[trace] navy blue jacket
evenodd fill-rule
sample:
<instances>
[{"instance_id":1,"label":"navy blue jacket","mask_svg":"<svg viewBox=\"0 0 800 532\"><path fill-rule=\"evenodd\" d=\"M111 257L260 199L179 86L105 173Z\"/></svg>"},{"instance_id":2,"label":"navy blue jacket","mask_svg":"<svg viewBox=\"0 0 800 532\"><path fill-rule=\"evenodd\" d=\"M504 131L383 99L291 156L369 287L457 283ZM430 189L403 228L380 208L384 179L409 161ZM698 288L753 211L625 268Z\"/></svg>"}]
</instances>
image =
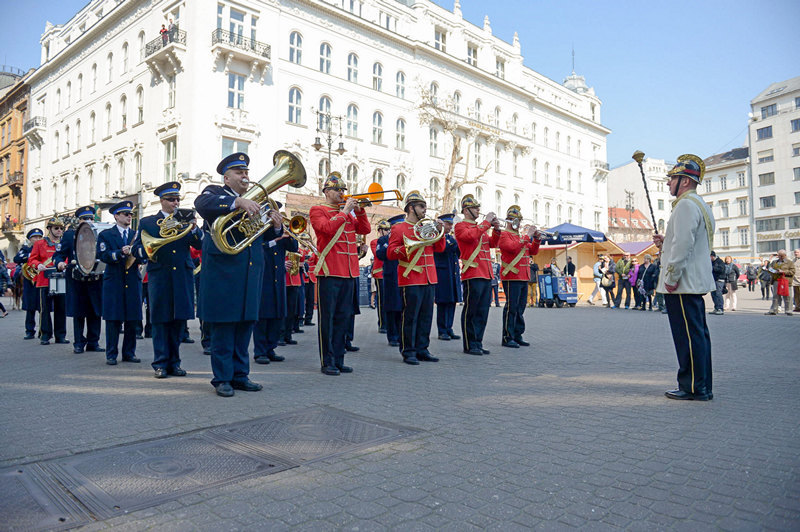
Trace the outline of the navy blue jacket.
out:
<instances>
[{"instance_id":1,"label":"navy blue jacket","mask_svg":"<svg viewBox=\"0 0 800 532\"><path fill-rule=\"evenodd\" d=\"M65 232L53 256L53 263L67 262L67 266L65 278L66 282L66 315L70 317L89 317L102 314L102 278L91 281L76 280L73 276L76 258L74 249L75 237L75 230L71 228Z\"/></svg>"},{"instance_id":2,"label":"navy blue jacket","mask_svg":"<svg viewBox=\"0 0 800 532\"><path fill-rule=\"evenodd\" d=\"M22 308L23 310L34 311L38 310L38 298L36 288L32 282L23 277L23 285ZM14 257L14 262L19 265L18 268L21 272L21 265L27 263L29 257L33 246L23 245Z\"/></svg>"},{"instance_id":3,"label":"navy blue jacket","mask_svg":"<svg viewBox=\"0 0 800 532\"><path fill-rule=\"evenodd\" d=\"M444 252L433 254L436 267L438 282L436 286L435 297L435 303L455 303L462 300L462 289L460 276L459 259L460 253L458 245L453 235L449 234L444 237L446 241Z\"/></svg>"},{"instance_id":4,"label":"navy blue jacket","mask_svg":"<svg viewBox=\"0 0 800 532\"><path fill-rule=\"evenodd\" d=\"M189 248L201 249L203 234L199 228L195 228L192 232L181 238L160 247L153 258L148 260L147 267L148 281L147 285L151 322L156 323L164 323L176 320L194 320L194 279L193 274L194 264L190 254ZM141 239L141 232L145 231L151 236L159 238L160 227L156 222L166 217L161 211L154 215L142 218L134 245L134 255L139 256L146 256Z\"/></svg>"},{"instance_id":5,"label":"navy blue jacket","mask_svg":"<svg viewBox=\"0 0 800 532\"><path fill-rule=\"evenodd\" d=\"M202 256L202 273L200 283L199 319L210 322L231 322L254 321L258 320L263 280L264 257L263 234L244 250L234 255L225 254L216 247L209 233L213 223L218 217L231 212L236 196L228 186L208 185L195 201L195 207L198 213L205 221L203 229L207 234L203 237Z\"/></svg>"},{"instance_id":6,"label":"navy blue jacket","mask_svg":"<svg viewBox=\"0 0 800 532\"><path fill-rule=\"evenodd\" d=\"M97 255L106 265L104 272L102 284L102 318L108 321L137 321L142 320L142 277L137 264L146 262L146 256L133 254L138 259L127 271L125 266L128 257L121 252L125 244L117 225L101 232L97 238ZM132 228L128 228L130 245L137 239Z\"/></svg>"},{"instance_id":7,"label":"navy blue jacket","mask_svg":"<svg viewBox=\"0 0 800 532\"><path fill-rule=\"evenodd\" d=\"M287 313L286 278L285 260L287 251L298 252L298 242L292 238L285 238L275 241L273 245L269 245L282 234L271 229L264 233L263 247L265 260L263 278L263 283L259 311L259 319L274 319L285 318Z\"/></svg>"},{"instance_id":8,"label":"navy blue jacket","mask_svg":"<svg viewBox=\"0 0 800 532\"><path fill-rule=\"evenodd\" d=\"M386 312L400 312L403 308L403 304L401 292L398 283L398 260L388 260L387 254L389 235L379 237L376 247L376 256L383 261L383 282L384 286L383 301L382 303Z\"/></svg>"}]
</instances>

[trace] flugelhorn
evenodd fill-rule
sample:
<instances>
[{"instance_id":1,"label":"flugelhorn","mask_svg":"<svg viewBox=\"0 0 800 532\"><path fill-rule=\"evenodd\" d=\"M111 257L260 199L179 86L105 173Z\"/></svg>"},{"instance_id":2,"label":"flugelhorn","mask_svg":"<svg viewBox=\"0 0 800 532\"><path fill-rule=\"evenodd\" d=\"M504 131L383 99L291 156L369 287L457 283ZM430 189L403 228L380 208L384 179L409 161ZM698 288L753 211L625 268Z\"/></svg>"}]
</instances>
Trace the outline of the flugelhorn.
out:
<instances>
[{"instance_id":1,"label":"flugelhorn","mask_svg":"<svg viewBox=\"0 0 800 532\"><path fill-rule=\"evenodd\" d=\"M210 235L217 248L223 253L233 255L241 252L273 225L268 216L268 210L278 210L274 201L270 199L269 195L285 185L289 185L295 188L301 188L306 183L306 171L298 158L288 151L280 150L273 155L274 168L244 193L241 197L255 201L262 206L257 216L250 216L241 208L216 219L212 225Z\"/></svg>"},{"instance_id":2,"label":"flugelhorn","mask_svg":"<svg viewBox=\"0 0 800 532\"><path fill-rule=\"evenodd\" d=\"M374 182L369 185L367 193L363 193L343 196L345 200L352 198L357 199L360 206L367 206L376 203L380 203L386 201L402 201L402 195L400 191L395 189L384 191L381 185L376 182ZM387 197L386 194L393 194L395 197ZM338 204L342 207L345 203L343 202Z\"/></svg>"}]
</instances>

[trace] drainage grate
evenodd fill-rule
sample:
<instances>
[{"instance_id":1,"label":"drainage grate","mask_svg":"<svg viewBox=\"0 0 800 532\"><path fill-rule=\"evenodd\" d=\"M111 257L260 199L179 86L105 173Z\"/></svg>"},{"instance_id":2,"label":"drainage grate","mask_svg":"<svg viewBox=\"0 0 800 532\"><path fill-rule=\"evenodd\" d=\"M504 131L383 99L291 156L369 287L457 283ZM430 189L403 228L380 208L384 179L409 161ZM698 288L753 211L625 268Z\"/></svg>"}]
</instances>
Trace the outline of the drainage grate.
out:
<instances>
[{"instance_id":1,"label":"drainage grate","mask_svg":"<svg viewBox=\"0 0 800 532\"><path fill-rule=\"evenodd\" d=\"M366 448L412 434L417 430L373 420L328 407L315 407L302 411L256 419L194 433L96 451L0 471L0 513L4 528L37 530L67 528L164 503L188 494L256 476L268 475L314 461Z\"/></svg>"}]
</instances>

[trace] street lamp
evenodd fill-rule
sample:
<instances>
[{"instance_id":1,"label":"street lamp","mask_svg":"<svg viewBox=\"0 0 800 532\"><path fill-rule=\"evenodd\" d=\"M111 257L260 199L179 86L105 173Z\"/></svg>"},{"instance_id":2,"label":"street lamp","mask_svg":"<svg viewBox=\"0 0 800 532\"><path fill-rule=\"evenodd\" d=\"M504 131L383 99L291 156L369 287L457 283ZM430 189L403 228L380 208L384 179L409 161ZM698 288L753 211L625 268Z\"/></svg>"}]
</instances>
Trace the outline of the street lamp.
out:
<instances>
[{"instance_id":1,"label":"street lamp","mask_svg":"<svg viewBox=\"0 0 800 532\"><path fill-rule=\"evenodd\" d=\"M315 142L311 145L316 151L320 151L327 145L327 164L328 172L330 172L332 165L332 151L334 151L341 156L347 151L342 140L342 133L341 124L344 116L333 116L330 111L323 111L311 108L315 114L317 124ZM332 145L337 138L339 140L337 150L332 150ZM335 133L334 126L335 122L338 126L338 134Z\"/></svg>"}]
</instances>

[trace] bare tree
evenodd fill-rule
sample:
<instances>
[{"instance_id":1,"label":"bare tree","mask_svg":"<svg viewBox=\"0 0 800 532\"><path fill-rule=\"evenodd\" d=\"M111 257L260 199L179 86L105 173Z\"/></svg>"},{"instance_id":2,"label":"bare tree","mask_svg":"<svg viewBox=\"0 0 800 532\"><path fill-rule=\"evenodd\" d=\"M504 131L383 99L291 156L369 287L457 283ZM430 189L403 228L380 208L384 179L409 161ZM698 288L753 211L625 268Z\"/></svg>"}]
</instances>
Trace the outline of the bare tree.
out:
<instances>
[{"instance_id":1,"label":"bare tree","mask_svg":"<svg viewBox=\"0 0 800 532\"><path fill-rule=\"evenodd\" d=\"M431 92L430 88L420 85L418 86L419 100L418 108L420 125L435 126L440 128L450 141L450 152L444 176L444 182L441 188L441 209L443 213L455 207L456 203L460 198L454 197L456 191L464 185L477 183L488 171L494 161L489 161L483 169L475 176L469 176L469 164L473 142L467 142L466 157L461 155L461 146L464 139L470 140L477 137L477 131L468 125L455 110L456 106L452 97L443 98ZM464 169L462 174L457 174L457 165L464 160Z\"/></svg>"}]
</instances>

